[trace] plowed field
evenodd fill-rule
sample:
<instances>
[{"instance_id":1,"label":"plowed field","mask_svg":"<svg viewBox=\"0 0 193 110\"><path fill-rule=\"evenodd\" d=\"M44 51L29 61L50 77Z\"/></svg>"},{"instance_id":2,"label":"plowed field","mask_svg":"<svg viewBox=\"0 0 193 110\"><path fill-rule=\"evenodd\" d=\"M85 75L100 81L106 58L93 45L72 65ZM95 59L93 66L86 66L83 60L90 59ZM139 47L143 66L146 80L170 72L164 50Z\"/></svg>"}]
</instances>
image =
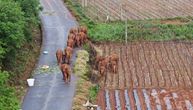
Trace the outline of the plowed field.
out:
<instances>
[{"instance_id":1,"label":"plowed field","mask_svg":"<svg viewBox=\"0 0 193 110\"><path fill-rule=\"evenodd\" d=\"M106 20L106 16L109 15L111 20L118 20L126 18L131 20L135 19L136 20L145 19L164 18L183 17L189 16L193 16L193 0L88 0L88 2L87 6L89 7L86 13L88 15L92 18L96 18L100 19L104 21ZM82 3L82 0L79 0L80 3Z\"/></svg>"},{"instance_id":2,"label":"plowed field","mask_svg":"<svg viewBox=\"0 0 193 110\"><path fill-rule=\"evenodd\" d=\"M100 87L108 89L142 88L193 88L193 51L193 43L187 42L139 42L137 43L128 43L127 45L119 44L114 44L110 43L98 45L97 46L104 51L103 52L104 56L108 55L112 53L116 53L119 55L118 74L111 73L113 72L108 71L104 77L100 79Z\"/></svg>"}]
</instances>

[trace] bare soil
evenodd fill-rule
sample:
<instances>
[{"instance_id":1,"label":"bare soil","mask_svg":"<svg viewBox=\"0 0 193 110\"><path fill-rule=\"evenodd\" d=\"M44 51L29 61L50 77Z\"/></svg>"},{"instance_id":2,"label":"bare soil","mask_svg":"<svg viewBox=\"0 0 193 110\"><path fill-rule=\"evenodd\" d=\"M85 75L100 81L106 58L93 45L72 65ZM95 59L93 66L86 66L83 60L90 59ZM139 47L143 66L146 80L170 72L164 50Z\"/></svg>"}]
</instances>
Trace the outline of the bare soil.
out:
<instances>
[{"instance_id":1,"label":"bare soil","mask_svg":"<svg viewBox=\"0 0 193 110\"><path fill-rule=\"evenodd\" d=\"M183 21L179 19L169 19L165 20L161 20L161 23L164 24L178 25L179 25L187 24L187 21Z\"/></svg>"},{"instance_id":2,"label":"bare soil","mask_svg":"<svg viewBox=\"0 0 193 110\"><path fill-rule=\"evenodd\" d=\"M107 71L105 76L99 80L101 88L113 89L117 89L144 88L181 88L192 89L193 77L193 69L192 65L193 51L193 43L189 42L176 42L172 41L170 42L140 42L128 43L127 45L121 44L108 43L96 45L103 50L104 56L106 56L112 53L115 53L119 55L118 73L115 74L110 71Z\"/></svg>"}]
</instances>

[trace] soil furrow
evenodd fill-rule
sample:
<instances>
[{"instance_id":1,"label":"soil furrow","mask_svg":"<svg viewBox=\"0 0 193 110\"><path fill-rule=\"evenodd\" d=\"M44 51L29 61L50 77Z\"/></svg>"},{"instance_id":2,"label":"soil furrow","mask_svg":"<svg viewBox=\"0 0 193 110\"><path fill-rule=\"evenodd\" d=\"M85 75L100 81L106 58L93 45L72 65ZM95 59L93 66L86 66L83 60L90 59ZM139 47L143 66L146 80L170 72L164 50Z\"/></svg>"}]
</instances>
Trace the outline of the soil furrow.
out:
<instances>
[{"instance_id":1,"label":"soil furrow","mask_svg":"<svg viewBox=\"0 0 193 110\"><path fill-rule=\"evenodd\" d=\"M127 46L124 46L123 49L124 54L122 54L124 68L125 70L125 78L126 88L131 89L133 86L133 82L131 68L128 63L129 61L130 63L130 59L128 59L127 50Z\"/></svg>"},{"instance_id":2,"label":"soil furrow","mask_svg":"<svg viewBox=\"0 0 193 110\"><path fill-rule=\"evenodd\" d=\"M143 81L142 77L143 79L141 68L139 61L138 57L139 59L138 55L138 53L139 55L138 50L136 46L139 44L137 43L138 44L133 44L132 47L131 51L132 49L132 55L134 62L135 67L136 69L136 73L135 73L137 77L139 84L138 88L139 87L143 87Z\"/></svg>"},{"instance_id":3,"label":"soil furrow","mask_svg":"<svg viewBox=\"0 0 193 110\"><path fill-rule=\"evenodd\" d=\"M145 79L147 72L148 74L148 69L146 64L144 60L143 53L143 49L141 48L141 44L140 42L137 46L138 53L138 57L137 55L139 61L141 72L142 79L143 83L142 87L144 88L145 86L145 80L147 79ZM143 44L143 43L142 42L142 44Z\"/></svg>"},{"instance_id":4,"label":"soil furrow","mask_svg":"<svg viewBox=\"0 0 193 110\"><path fill-rule=\"evenodd\" d=\"M134 57L132 55L132 49L131 51L132 46L131 45L133 44L129 45L126 52L127 52L128 57L128 61L127 61L129 65L131 71L133 83L133 87L138 87L139 86L139 82L136 74L137 72L136 68L134 64ZM129 61L129 59L130 59L130 60Z\"/></svg>"},{"instance_id":5,"label":"soil furrow","mask_svg":"<svg viewBox=\"0 0 193 110\"><path fill-rule=\"evenodd\" d=\"M163 62L166 68L163 68L162 66L163 76L165 76L166 83L165 87L169 88L170 86L171 88L172 83L175 83L173 82L172 82L170 77L172 76L170 74L174 74L175 74L175 70L173 70L173 66L169 60L167 56L167 54L165 50L164 49L163 44L160 44L158 47L159 51L157 52L161 55L161 59L162 61L160 62ZM168 73L169 73L170 73L169 75Z\"/></svg>"},{"instance_id":6,"label":"soil furrow","mask_svg":"<svg viewBox=\"0 0 193 110\"><path fill-rule=\"evenodd\" d=\"M171 84L170 80L167 75L165 71L165 70L169 70L163 59L162 54L162 53L159 46L160 46L160 42L159 44L155 45L154 46L155 53L158 61L158 64L160 68L160 74L162 78L163 82L160 86L161 87L166 87L166 84Z\"/></svg>"},{"instance_id":7,"label":"soil furrow","mask_svg":"<svg viewBox=\"0 0 193 110\"><path fill-rule=\"evenodd\" d=\"M172 54L177 66L179 70L179 72L183 77L185 85L185 87L189 87L191 85L190 80L191 79L187 78L189 77L184 75L188 75L187 74L186 70L184 70L183 66L183 62L179 56L176 50L175 44L176 45L178 45L178 43L174 44L173 42L172 45L173 48L168 48L170 49L170 53Z\"/></svg>"},{"instance_id":8,"label":"soil furrow","mask_svg":"<svg viewBox=\"0 0 193 110\"><path fill-rule=\"evenodd\" d=\"M184 57L180 55L183 55L178 52L182 52L178 50L177 45L181 45L178 43L177 44L173 44L173 48L174 46L173 51L173 55L176 55L177 57L176 61L178 62L180 70L181 70L181 72L183 75L186 82L186 87L189 87L187 88L191 87L192 83L191 85L191 78L190 80L191 76L189 76L188 72L185 65L184 66L185 63L182 57Z\"/></svg>"},{"instance_id":9,"label":"soil furrow","mask_svg":"<svg viewBox=\"0 0 193 110\"><path fill-rule=\"evenodd\" d=\"M136 105L133 94L133 89L129 89L131 90L128 90L128 94L130 99L131 110L136 110L136 108L137 110Z\"/></svg>"},{"instance_id":10,"label":"soil furrow","mask_svg":"<svg viewBox=\"0 0 193 110\"><path fill-rule=\"evenodd\" d=\"M154 66L156 69L155 68L156 72L157 73L155 73L157 77L158 81L159 88L160 87L164 85L164 79L162 74L162 70L159 63L156 53L155 47L154 43L149 43L151 44L150 47L152 47L152 51L154 58L154 65L156 66Z\"/></svg>"},{"instance_id":11,"label":"soil furrow","mask_svg":"<svg viewBox=\"0 0 193 110\"><path fill-rule=\"evenodd\" d=\"M167 64L171 66L170 69L167 74L170 75L171 85L173 87L177 87L178 86L182 87L184 83L184 80L183 79L180 73L179 73L177 68L175 67L177 66L175 61L173 58L174 57L170 55L172 54L168 52L171 52L166 48L169 48L168 43L166 43L162 45L163 47L163 51L165 51L166 56L164 57L168 59L164 60L169 62ZM173 75L172 73L171 70L172 71L174 71ZM177 77L178 78L175 78L175 74ZM183 83L179 83L182 81Z\"/></svg>"},{"instance_id":12,"label":"soil furrow","mask_svg":"<svg viewBox=\"0 0 193 110\"><path fill-rule=\"evenodd\" d=\"M105 110L106 108L105 95L105 94L104 90L100 90L97 97L97 104L102 108L100 109Z\"/></svg>"},{"instance_id":13,"label":"soil furrow","mask_svg":"<svg viewBox=\"0 0 193 110\"><path fill-rule=\"evenodd\" d=\"M110 100L111 110L116 110L116 102L115 99L116 101L115 96L115 91L114 90L110 90L109 92Z\"/></svg>"},{"instance_id":14,"label":"soil furrow","mask_svg":"<svg viewBox=\"0 0 193 110\"><path fill-rule=\"evenodd\" d=\"M150 62L149 64L151 67L150 71L153 70L153 71L149 73L151 73L152 81L152 87L159 87L159 85L158 78L156 74L157 74L156 71L157 69L155 67L155 62L154 53L152 47L151 48L150 44L147 45L149 54L148 57L150 58L148 58Z\"/></svg>"},{"instance_id":15,"label":"soil furrow","mask_svg":"<svg viewBox=\"0 0 193 110\"><path fill-rule=\"evenodd\" d=\"M176 59L177 55L173 54L174 49L175 47L171 44L173 43L169 43L169 44L165 46L166 51L167 53L167 57L168 55L169 60L173 66L173 70L174 69L176 74L171 74L171 76L173 80L173 81L171 82L176 81L176 84L174 83L173 87L178 87L176 86L181 85L181 81L183 81L185 85L185 81L183 77L182 72L180 69L178 62ZM179 77L180 76L182 77Z\"/></svg>"},{"instance_id":16,"label":"soil furrow","mask_svg":"<svg viewBox=\"0 0 193 110\"><path fill-rule=\"evenodd\" d=\"M148 70L148 71L144 78L145 78L145 86L147 87L151 87L152 83L152 80L150 75L151 69L150 71L151 66L149 62L149 59L147 58L149 49L148 50L147 45L145 42L142 46L143 50L142 48L144 57Z\"/></svg>"},{"instance_id":17,"label":"soil furrow","mask_svg":"<svg viewBox=\"0 0 193 110\"><path fill-rule=\"evenodd\" d=\"M120 79L119 78L120 82L119 88L120 87L119 89L124 89L126 85L125 86L126 82L125 77L126 72L125 71L125 67L123 66L125 66L123 62L124 62L122 56L123 58L123 49L122 48L124 47L120 46L119 55L119 63L120 61L119 65L120 65L119 69Z\"/></svg>"},{"instance_id":18,"label":"soil furrow","mask_svg":"<svg viewBox=\"0 0 193 110\"><path fill-rule=\"evenodd\" d=\"M119 96L121 108L122 110L126 110L126 104L125 97L124 92L125 94L124 90L120 90L119 92Z\"/></svg>"},{"instance_id":19,"label":"soil furrow","mask_svg":"<svg viewBox=\"0 0 193 110\"><path fill-rule=\"evenodd\" d=\"M190 52L193 50L189 50L193 48L192 47L193 45L190 46L190 47L187 45L182 45L182 42L178 48L179 52L181 52L180 56L181 54L182 57L180 58L183 58L185 62L184 65L186 67L187 73L190 75L188 75L191 81L191 85L193 85L193 66L192 68L193 63L193 59L191 58L193 58L193 54Z\"/></svg>"}]
</instances>

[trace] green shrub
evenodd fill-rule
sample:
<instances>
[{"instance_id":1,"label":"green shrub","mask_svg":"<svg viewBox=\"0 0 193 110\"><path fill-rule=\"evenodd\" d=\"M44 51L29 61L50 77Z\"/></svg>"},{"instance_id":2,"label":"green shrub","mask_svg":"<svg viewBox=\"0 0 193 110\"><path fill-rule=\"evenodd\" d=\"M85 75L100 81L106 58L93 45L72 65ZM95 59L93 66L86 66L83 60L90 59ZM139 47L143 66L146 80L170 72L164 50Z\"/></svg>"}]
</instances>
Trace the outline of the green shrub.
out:
<instances>
[{"instance_id":1,"label":"green shrub","mask_svg":"<svg viewBox=\"0 0 193 110\"><path fill-rule=\"evenodd\" d=\"M19 110L19 102L16 97L15 92L13 88L9 87L7 83L9 76L8 72L4 71L0 71L0 110Z\"/></svg>"},{"instance_id":2,"label":"green shrub","mask_svg":"<svg viewBox=\"0 0 193 110\"><path fill-rule=\"evenodd\" d=\"M32 38L32 31L35 27L36 29L40 23L39 14L40 9L41 9L40 5L39 0L14 0L19 3L21 8L24 13L25 20L26 22L25 27L28 27L26 28L25 28L24 32L26 40L29 42Z\"/></svg>"},{"instance_id":3,"label":"green shrub","mask_svg":"<svg viewBox=\"0 0 193 110\"><path fill-rule=\"evenodd\" d=\"M93 85L95 86L90 87L89 92L89 99L92 101L96 100L97 94L99 90L99 86L97 85Z\"/></svg>"}]
</instances>

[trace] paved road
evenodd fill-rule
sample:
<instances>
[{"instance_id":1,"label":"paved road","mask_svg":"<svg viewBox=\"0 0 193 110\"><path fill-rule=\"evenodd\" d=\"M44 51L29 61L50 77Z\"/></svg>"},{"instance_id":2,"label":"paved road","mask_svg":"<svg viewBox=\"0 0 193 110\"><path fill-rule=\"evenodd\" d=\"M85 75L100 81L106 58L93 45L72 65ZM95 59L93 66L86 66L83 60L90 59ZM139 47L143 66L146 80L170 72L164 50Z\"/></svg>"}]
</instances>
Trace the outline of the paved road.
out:
<instances>
[{"instance_id":1,"label":"paved road","mask_svg":"<svg viewBox=\"0 0 193 110\"><path fill-rule=\"evenodd\" d=\"M62 79L62 75L59 70L56 64L55 52L57 48L62 48L63 50L66 45L67 35L70 28L77 25L77 23L75 20L66 8L62 1L63 0L42 0L40 1L44 9L40 15L43 26L43 44L40 57L38 62L37 67L34 72L35 84L34 86L29 88L22 105L22 110L70 110L72 105L72 101L75 91L76 81L76 77L72 74L72 79L70 84L65 84L63 80ZM42 64L43 65L49 65L51 69L45 70L41 69ZM47 55L43 54L43 51L48 51Z\"/></svg>"}]
</instances>

